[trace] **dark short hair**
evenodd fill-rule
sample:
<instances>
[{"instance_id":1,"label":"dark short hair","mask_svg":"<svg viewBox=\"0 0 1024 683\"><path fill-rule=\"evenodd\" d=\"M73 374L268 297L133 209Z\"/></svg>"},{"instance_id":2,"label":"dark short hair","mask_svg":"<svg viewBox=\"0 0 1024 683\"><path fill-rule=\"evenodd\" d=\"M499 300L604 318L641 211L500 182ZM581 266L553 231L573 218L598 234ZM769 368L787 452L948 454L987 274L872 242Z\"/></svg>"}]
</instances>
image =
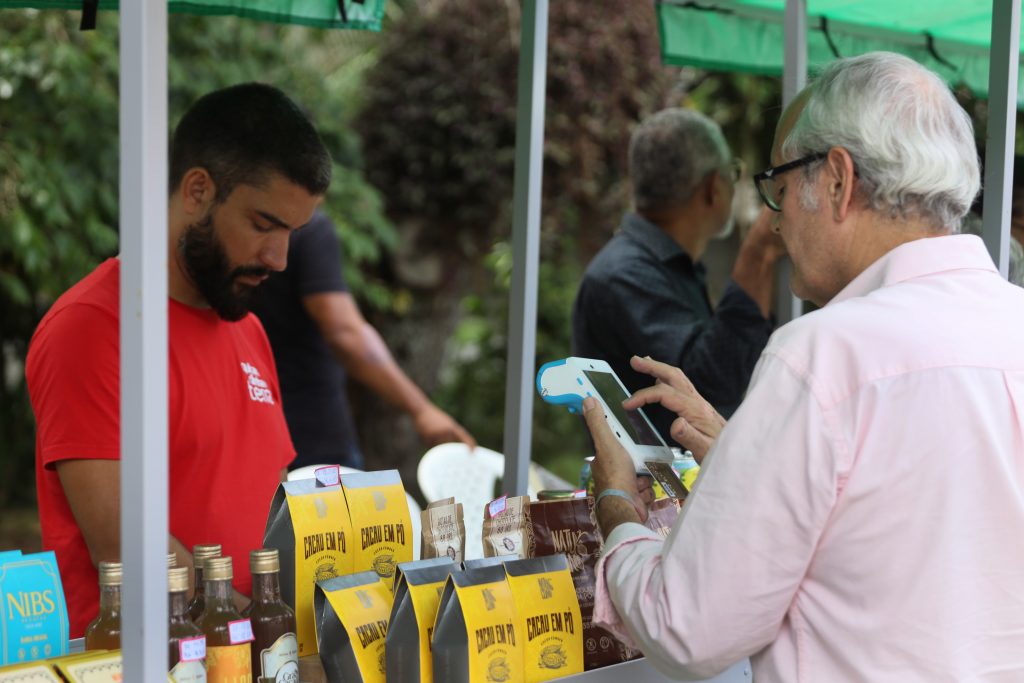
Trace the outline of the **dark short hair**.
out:
<instances>
[{"instance_id":1,"label":"dark short hair","mask_svg":"<svg viewBox=\"0 0 1024 683\"><path fill-rule=\"evenodd\" d=\"M276 173L315 196L325 194L331 179L332 165L330 156L312 124L296 104L277 88L262 83L246 83L211 92L195 102L179 122L171 141L169 179L171 194L177 189L188 169L199 167L206 169L216 185L216 201L223 201L238 184L261 185Z\"/></svg>"}]
</instances>

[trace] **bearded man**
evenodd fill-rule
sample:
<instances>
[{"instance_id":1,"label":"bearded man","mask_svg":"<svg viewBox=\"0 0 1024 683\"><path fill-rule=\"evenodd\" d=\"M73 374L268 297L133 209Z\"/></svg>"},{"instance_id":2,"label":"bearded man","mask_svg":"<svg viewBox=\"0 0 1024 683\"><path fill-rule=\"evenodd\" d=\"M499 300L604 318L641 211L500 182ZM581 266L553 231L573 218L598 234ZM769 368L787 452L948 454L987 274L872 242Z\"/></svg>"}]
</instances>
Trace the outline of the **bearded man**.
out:
<instances>
[{"instance_id":1,"label":"bearded man","mask_svg":"<svg viewBox=\"0 0 1024 683\"><path fill-rule=\"evenodd\" d=\"M197 101L183 117L173 137L170 155L168 223L169 435L169 544L182 567L193 564L187 549L198 543L221 543L224 555L236 558L233 578L239 602L250 592L251 580L245 556L260 545L271 498L295 452L283 416L273 356L262 326L247 309L254 290L271 272L285 269L290 233L308 222L330 183L331 159L312 124L285 94L267 85L245 84L210 93ZM98 609L97 563L120 558L120 493L119 259L112 257L61 296L41 320L30 345L25 372L37 425L36 450L37 488L44 548L56 552L69 609L71 637L80 637Z\"/></svg>"}]
</instances>

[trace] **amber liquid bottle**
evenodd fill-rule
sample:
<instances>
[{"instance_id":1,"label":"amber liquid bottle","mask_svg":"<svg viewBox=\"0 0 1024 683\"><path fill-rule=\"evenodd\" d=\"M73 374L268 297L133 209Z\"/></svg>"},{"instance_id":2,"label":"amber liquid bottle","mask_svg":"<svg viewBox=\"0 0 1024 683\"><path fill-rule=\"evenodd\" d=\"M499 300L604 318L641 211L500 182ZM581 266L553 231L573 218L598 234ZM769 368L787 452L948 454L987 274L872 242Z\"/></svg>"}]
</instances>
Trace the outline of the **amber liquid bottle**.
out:
<instances>
[{"instance_id":1,"label":"amber liquid bottle","mask_svg":"<svg viewBox=\"0 0 1024 683\"><path fill-rule=\"evenodd\" d=\"M255 639L252 645L252 670L254 683L274 683L279 680L288 681L299 680L295 613L281 600L279 580L279 555L276 549L253 550L250 555L250 566L253 584L253 600L243 612L250 620Z\"/></svg>"},{"instance_id":2,"label":"amber liquid bottle","mask_svg":"<svg viewBox=\"0 0 1024 683\"><path fill-rule=\"evenodd\" d=\"M172 552L173 553L168 553L167 558L167 563L168 569L171 569L177 567L177 559L176 554Z\"/></svg>"},{"instance_id":3,"label":"amber liquid bottle","mask_svg":"<svg viewBox=\"0 0 1024 683\"><path fill-rule=\"evenodd\" d=\"M205 607L196 624L204 633L207 647L206 651L207 681L211 683L252 683L251 650L252 631L249 620L242 617L234 607L231 581L233 576L231 557L208 558L204 564L205 598Z\"/></svg>"},{"instance_id":4,"label":"amber liquid bottle","mask_svg":"<svg viewBox=\"0 0 1024 683\"><path fill-rule=\"evenodd\" d=\"M100 592L98 616L88 625L85 634L85 650L115 650L120 648L121 620L121 605L122 563L101 561L99 565L99 588Z\"/></svg>"},{"instance_id":5,"label":"amber liquid bottle","mask_svg":"<svg viewBox=\"0 0 1024 683\"><path fill-rule=\"evenodd\" d=\"M187 597L189 574L188 567L169 568L168 577L169 605L169 661L168 666L170 680L176 683L206 683L205 654L206 650L204 633L189 618Z\"/></svg>"},{"instance_id":6,"label":"amber liquid bottle","mask_svg":"<svg viewBox=\"0 0 1024 683\"><path fill-rule=\"evenodd\" d=\"M191 601L188 606L189 615L193 622L197 621L204 609L205 603L203 565L207 559L220 556L222 551L220 544L212 544L208 545L196 545L193 549L193 556L195 571L195 592Z\"/></svg>"}]
</instances>

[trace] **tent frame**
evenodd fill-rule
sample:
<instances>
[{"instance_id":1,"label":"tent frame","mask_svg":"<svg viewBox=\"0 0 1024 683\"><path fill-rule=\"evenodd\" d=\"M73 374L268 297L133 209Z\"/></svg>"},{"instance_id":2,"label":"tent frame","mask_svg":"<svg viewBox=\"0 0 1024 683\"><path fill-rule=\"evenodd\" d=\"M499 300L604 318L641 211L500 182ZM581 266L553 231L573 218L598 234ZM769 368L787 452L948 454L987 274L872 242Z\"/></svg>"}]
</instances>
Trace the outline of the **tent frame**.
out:
<instances>
[{"instance_id":1,"label":"tent frame","mask_svg":"<svg viewBox=\"0 0 1024 683\"><path fill-rule=\"evenodd\" d=\"M167 111L167 3L121 2L120 42L120 141L121 307L122 451L121 466L121 547L125 567L122 641L125 681L161 680L166 676L167 604L165 581L168 520L167 452ZM513 241L514 261L505 421L506 491L511 494L525 494L530 454L539 244L548 0L524 0L518 96ZM994 0L992 35L985 210L985 241L1003 276L1007 272L1009 236L1009 198L1015 126L1015 91L1018 70L1020 9L1015 0ZM792 98L806 78L806 0L786 0L785 96Z\"/></svg>"}]
</instances>

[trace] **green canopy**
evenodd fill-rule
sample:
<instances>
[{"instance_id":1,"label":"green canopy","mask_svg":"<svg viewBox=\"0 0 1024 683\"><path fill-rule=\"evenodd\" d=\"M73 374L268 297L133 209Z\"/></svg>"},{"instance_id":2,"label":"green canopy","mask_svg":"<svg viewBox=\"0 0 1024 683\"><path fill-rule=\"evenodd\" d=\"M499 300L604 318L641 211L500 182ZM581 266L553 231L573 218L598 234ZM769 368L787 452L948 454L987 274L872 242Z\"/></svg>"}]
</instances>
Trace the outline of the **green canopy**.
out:
<instances>
[{"instance_id":1,"label":"green canopy","mask_svg":"<svg viewBox=\"0 0 1024 683\"><path fill-rule=\"evenodd\" d=\"M966 84L975 95L987 97L992 13L992 0L807 0L808 66L812 71L836 58L883 50L905 54L937 73L952 84ZM658 0L657 9L663 61L668 64L773 75L782 74L783 62L785 0ZM1024 106L1018 86L1017 107Z\"/></svg>"},{"instance_id":2,"label":"green canopy","mask_svg":"<svg viewBox=\"0 0 1024 683\"><path fill-rule=\"evenodd\" d=\"M343 28L379 31L384 11L385 0L341 0L345 11L344 19L337 0L168 0L169 12L199 15L232 15L260 20L325 28ZM82 10L84 0L0 0L0 8L24 8ZM118 0L98 0L98 10L117 10L119 6Z\"/></svg>"}]
</instances>

